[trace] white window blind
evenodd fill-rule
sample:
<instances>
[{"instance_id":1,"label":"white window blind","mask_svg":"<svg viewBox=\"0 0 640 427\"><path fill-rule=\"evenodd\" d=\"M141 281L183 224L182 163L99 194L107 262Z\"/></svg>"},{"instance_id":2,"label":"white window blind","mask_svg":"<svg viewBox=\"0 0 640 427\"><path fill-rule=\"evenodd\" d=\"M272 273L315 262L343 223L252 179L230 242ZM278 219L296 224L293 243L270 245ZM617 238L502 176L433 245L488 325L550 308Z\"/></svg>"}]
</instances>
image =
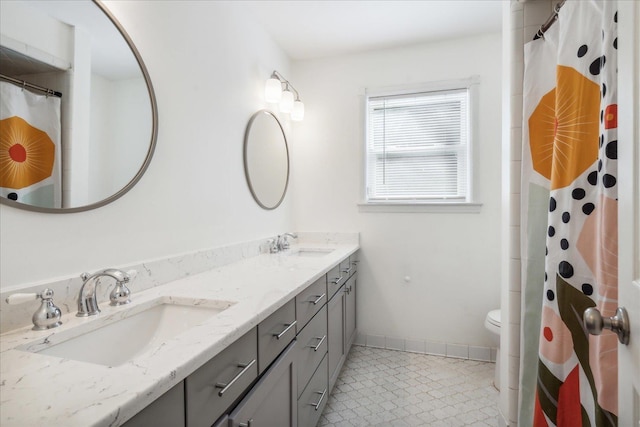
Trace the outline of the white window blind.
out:
<instances>
[{"instance_id":1,"label":"white window blind","mask_svg":"<svg viewBox=\"0 0 640 427\"><path fill-rule=\"evenodd\" d=\"M464 202L469 201L469 93L467 88L387 96L367 97L367 103L366 194L368 202Z\"/></svg>"}]
</instances>

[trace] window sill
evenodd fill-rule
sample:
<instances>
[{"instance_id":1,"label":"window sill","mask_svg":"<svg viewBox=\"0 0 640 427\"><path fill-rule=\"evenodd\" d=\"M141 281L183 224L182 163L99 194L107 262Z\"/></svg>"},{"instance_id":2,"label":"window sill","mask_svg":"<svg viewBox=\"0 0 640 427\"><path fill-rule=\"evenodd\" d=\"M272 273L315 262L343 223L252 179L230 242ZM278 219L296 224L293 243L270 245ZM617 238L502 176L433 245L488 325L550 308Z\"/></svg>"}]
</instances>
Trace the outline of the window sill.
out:
<instances>
[{"instance_id":1,"label":"window sill","mask_svg":"<svg viewBox=\"0 0 640 427\"><path fill-rule=\"evenodd\" d=\"M479 213L483 204L471 202L435 202L431 203L409 202L363 202L358 204L359 212L368 213Z\"/></svg>"}]
</instances>

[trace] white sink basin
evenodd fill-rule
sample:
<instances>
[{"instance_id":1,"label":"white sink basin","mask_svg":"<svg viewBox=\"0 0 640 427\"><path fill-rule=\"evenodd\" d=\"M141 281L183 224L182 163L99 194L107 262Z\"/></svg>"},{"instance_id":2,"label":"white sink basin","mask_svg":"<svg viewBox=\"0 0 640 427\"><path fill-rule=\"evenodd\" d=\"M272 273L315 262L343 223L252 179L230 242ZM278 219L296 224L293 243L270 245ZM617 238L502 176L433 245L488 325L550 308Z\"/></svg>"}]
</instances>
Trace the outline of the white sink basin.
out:
<instances>
[{"instance_id":1,"label":"white sink basin","mask_svg":"<svg viewBox=\"0 0 640 427\"><path fill-rule=\"evenodd\" d=\"M168 340L191 328L203 323L231 306L234 302L211 300L193 300L182 298L163 297L142 305L132 307L128 310L116 313L103 321L96 319L97 327L82 331L78 329L91 324L81 325L53 336L49 339L25 346L24 350L41 354L115 367L134 359L152 349L156 349Z\"/></svg>"},{"instance_id":2,"label":"white sink basin","mask_svg":"<svg viewBox=\"0 0 640 427\"><path fill-rule=\"evenodd\" d=\"M334 251L333 249L319 248L302 248L293 251L289 254L292 256L311 257L321 257L326 255Z\"/></svg>"}]
</instances>

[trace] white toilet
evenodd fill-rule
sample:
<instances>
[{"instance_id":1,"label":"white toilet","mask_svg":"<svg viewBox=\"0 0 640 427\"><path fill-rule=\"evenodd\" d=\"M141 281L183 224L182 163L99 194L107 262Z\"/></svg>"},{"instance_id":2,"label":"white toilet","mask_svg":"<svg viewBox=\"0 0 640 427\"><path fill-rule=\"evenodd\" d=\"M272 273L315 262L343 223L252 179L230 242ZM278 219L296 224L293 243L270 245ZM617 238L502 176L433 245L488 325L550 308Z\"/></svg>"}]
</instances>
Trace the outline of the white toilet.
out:
<instances>
[{"instance_id":1,"label":"white toilet","mask_svg":"<svg viewBox=\"0 0 640 427\"><path fill-rule=\"evenodd\" d=\"M497 351L496 356L496 363L494 377L494 385L496 389L500 390L500 341L501 319L501 309L497 309L489 312L485 319L485 326L488 330L494 334Z\"/></svg>"}]
</instances>

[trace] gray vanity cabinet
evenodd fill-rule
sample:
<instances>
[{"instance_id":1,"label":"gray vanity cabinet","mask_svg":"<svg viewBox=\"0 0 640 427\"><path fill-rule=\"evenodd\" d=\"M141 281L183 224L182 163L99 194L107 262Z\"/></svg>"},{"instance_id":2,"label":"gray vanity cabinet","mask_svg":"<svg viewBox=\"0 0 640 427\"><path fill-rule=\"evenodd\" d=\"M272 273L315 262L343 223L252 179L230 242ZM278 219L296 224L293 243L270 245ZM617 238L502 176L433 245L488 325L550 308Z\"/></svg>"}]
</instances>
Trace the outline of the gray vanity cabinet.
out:
<instances>
[{"instance_id":1,"label":"gray vanity cabinet","mask_svg":"<svg viewBox=\"0 0 640 427\"><path fill-rule=\"evenodd\" d=\"M333 297L328 301L328 326L327 330L328 340L328 362L329 384L329 389L332 389L338 376L341 367L344 360L345 352L344 328L345 322L344 316L346 305L346 294L343 290L344 284Z\"/></svg>"},{"instance_id":2,"label":"gray vanity cabinet","mask_svg":"<svg viewBox=\"0 0 640 427\"><path fill-rule=\"evenodd\" d=\"M357 274L354 274L345 284L346 299L345 300L345 332L346 352L348 352L355 339L356 329L356 294Z\"/></svg>"},{"instance_id":3,"label":"gray vanity cabinet","mask_svg":"<svg viewBox=\"0 0 640 427\"><path fill-rule=\"evenodd\" d=\"M297 427L296 358L296 341L293 341L269 368L243 400L237 406L229 416L229 427Z\"/></svg>"},{"instance_id":4,"label":"gray vanity cabinet","mask_svg":"<svg viewBox=\"0 0 640 427\"><path fill-rule=\"evenodd\" d=\"M157 399L144 409L126 422L123 427L146 427L150 426L159 427L181 427L185 426L185 419L184 382L182 381L176 385Z\"/></svg>"},{"instance_id":5,"label":"gray vanity cabinet","mask_svg":"<svg viewBox=\"0 0 640 427\"><path fill-rule=\"evenodd\" d=\"M185 379L186 407L186 419L187 427L210 427L244 392L258 376L257 351L257 332L255 327Z\"/></svg>"},{"instance_id":6,"label":"gray vanity cabinet","mask_svg":"<svg viewBox=\"0 0 640 427\"><path fill-rule=\"evenodd\" d=\"M344 285L333 295L328 303L328 356L329 390L333 388L348 353L355 338L356 330L356 291L357 269L358 262L355 254L339 264L340 272ZM331 286L328 275L327 288Z\"/></svg>"}]
</instances>

